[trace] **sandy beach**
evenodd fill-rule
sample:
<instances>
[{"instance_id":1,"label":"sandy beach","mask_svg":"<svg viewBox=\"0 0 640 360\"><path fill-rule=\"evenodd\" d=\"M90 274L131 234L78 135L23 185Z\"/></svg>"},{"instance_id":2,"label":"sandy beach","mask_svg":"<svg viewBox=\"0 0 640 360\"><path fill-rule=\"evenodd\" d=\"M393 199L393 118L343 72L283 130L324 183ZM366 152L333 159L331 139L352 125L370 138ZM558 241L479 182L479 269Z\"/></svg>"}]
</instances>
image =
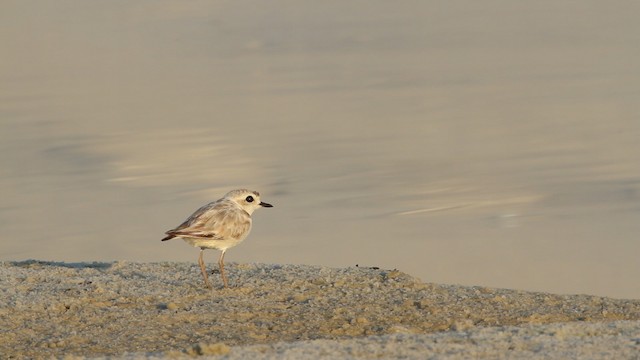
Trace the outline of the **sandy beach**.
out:
<instances>
[{"instance_id":1,"label":"sandy beach","mask_svg":"<svg viewBox=\"0 0 640 360\"><path fill-rule=\"evenodd\" d=\"M363 264L401 270L428 282L515 289L564 294L589 294L618 298L640 298L640 241L640 123L638 119L640 2L564 1L507 2L499 0L442 2L424 1L307 2L165 1L158 2L8 1L0 3L0 111L2 122L0 134L0 223L5 241L0 242L0 261L31 259L71 262L124 260L146 262L195 262L197 252L180 242L159 243L164 234L199 207L243 186L258 191L275 209L257 214L251 236L226 259L240 263L309 264L340 268Z\"/></svg>"},{"instance_id":2,"label":"sandy beach","mask_svg":"<svg viewBox=\"0 0 640 360\"><path fill-rule=\"evenodd\" d=\"M0 353L3 358L170 358L202 355L232 359L251 358L518 358L578 357L585 358L637 358L640 353L640 300L625 300L583 295L562 295L489 288L430 284L396 270L360 267L336 268L295 265L227 264L230 288L222 289L217 273L211 278L217 282L213 291L204 288L196 263L145 263L125 262L67 263L30 260L0 262Z\"/></svg>"}]
</instances>

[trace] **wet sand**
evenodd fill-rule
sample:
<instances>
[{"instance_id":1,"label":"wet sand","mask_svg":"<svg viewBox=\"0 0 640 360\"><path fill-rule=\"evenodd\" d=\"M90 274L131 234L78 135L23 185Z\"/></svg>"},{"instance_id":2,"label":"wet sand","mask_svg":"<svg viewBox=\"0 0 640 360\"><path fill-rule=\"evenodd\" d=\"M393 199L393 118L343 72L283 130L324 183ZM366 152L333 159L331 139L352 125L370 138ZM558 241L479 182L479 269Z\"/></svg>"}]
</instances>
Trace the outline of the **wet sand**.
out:
<instances>
[{"instance_id":1,"label":"wet sand","mask_svg":"<svg viewBox=\"0 0 640 360\"><path fill-rule=\"evenodd\" d=\"M32 260L0 263L0 321L0 352L6 358L44 358L70 356L89 357L174 357L200 355L219 355L229 358L312 358L325 357L362 358L422 358L431 354L445 358L513 356L528 358L582 355L592 358L629 357L640 349L640 300L625 300L582 295L567 295L426 283L399 271L364 267L336 268L294 265L228 264L229 288L204 289L197 263L63 263Z\"/></svg>"}]
</instances>

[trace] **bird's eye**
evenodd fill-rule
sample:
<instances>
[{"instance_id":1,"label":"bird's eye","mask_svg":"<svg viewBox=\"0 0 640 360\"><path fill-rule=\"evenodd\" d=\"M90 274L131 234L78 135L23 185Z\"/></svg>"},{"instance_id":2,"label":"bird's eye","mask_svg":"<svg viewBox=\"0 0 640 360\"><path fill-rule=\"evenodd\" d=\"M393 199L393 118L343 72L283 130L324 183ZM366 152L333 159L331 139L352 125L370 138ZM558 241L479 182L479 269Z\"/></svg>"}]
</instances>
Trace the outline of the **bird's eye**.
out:
<instances>
[{"instance_id":1,"label":"bird's eye","mask_svg":"<svg viewBox=\"0 0 640 360\"><path fill-rule=\"evenodd\" d=\"M254 198L251 196L247 196L246 199L246 201L250 203L254 201Z\"/></svg>"}]
</instances>

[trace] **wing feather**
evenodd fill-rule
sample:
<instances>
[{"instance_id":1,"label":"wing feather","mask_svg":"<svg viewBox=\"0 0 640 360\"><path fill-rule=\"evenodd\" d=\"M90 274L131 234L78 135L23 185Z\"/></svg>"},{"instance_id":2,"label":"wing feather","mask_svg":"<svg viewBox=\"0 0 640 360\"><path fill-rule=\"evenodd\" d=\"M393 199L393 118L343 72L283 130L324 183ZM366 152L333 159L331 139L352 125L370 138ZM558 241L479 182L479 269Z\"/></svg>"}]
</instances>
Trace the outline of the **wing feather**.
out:
<instances>
[{"instance_id":1,"label":"wing feather","mask_svg":"<svg viewBox=\"0 0 640 360\"><path fill-rule=\"evenodd\" d=\"M163 241L177 237L190 238L200 238L212 240L243 239L248 233L251 227L251 218L249 214L230 201L216 201L203 206L197 210L186 220L182 224L175 228L166 232L166 237L161 240Z\"/></svg>"}]
</instances>

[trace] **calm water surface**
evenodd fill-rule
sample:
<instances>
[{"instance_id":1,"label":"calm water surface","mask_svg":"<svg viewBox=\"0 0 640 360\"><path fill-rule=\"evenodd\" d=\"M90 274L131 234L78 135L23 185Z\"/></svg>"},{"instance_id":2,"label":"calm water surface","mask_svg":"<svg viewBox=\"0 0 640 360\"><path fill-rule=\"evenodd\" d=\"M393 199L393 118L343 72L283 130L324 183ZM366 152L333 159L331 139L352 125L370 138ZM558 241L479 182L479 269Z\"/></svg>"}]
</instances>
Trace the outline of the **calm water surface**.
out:
<instances>
[{"instance_id":1,"label":"calm water surface","mask_svg":"<svg viewBox=\"0 0 640 360\"><path fill-rule=\"evenodd\" d=\"M164 231L179 224L198 207L237 187L257 188L275 208L256 212L252 236L227 254L228 261L398 268L425 281L640 298L640 30L638 2L561 1L517 2L491 0L451 2L423 1L222 2L136 1L4 1L0 6L0 54L0 260L37 259L67 261L196 261L197 250L179 242L160 243ZM206 259L214 263L218 254L211 250Z\"/></svg>"}]
</instances>

